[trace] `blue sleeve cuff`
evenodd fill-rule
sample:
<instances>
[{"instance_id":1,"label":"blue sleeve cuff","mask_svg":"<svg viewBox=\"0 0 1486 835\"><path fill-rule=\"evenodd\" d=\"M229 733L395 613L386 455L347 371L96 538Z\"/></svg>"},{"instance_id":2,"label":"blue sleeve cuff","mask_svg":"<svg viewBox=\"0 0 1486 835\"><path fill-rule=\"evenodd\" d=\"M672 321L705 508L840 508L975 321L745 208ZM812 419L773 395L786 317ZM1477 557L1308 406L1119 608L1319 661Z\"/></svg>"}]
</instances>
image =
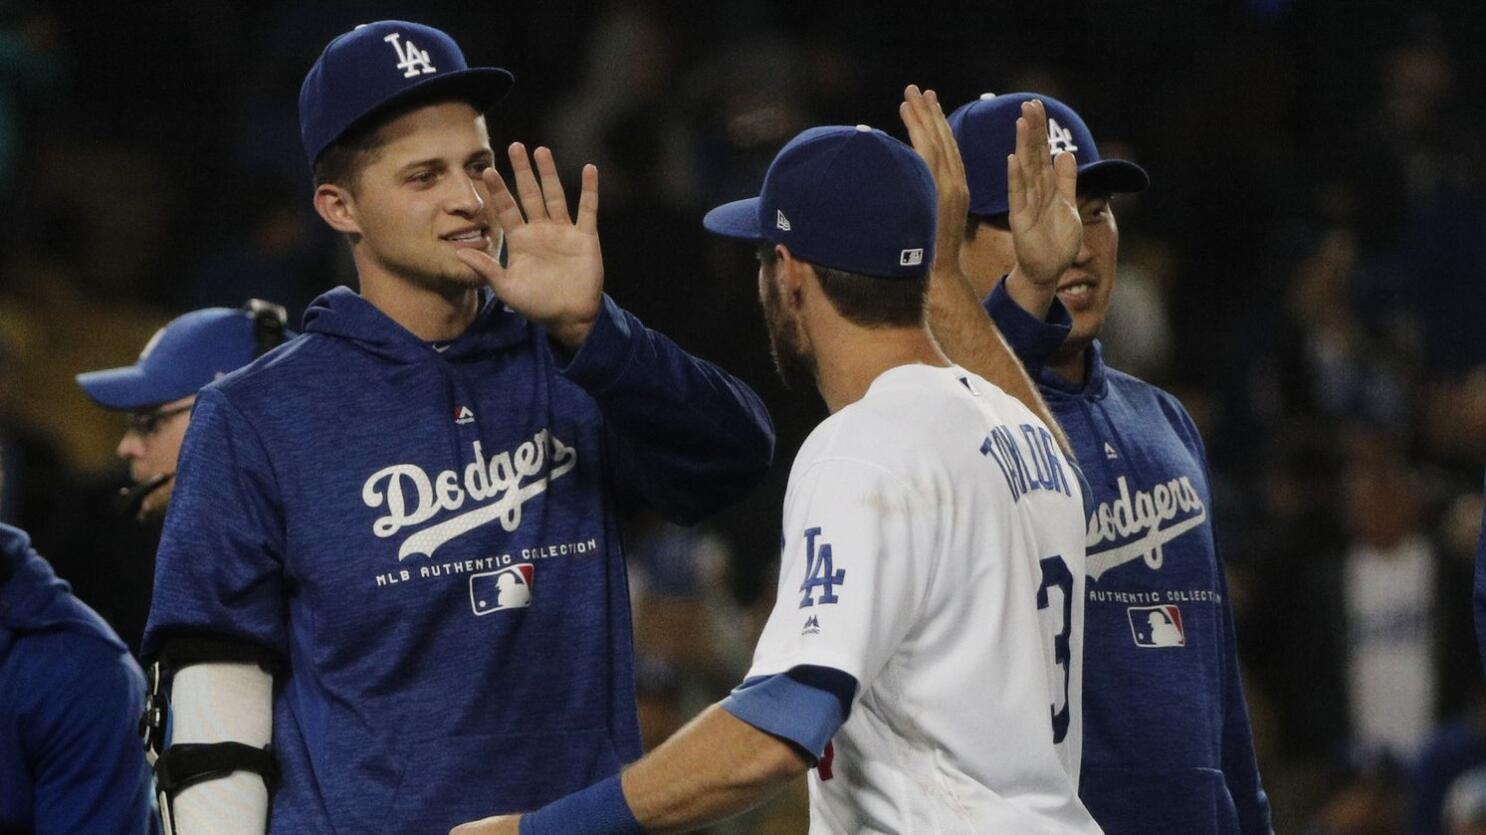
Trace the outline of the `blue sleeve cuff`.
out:
<instances>
[{"instance_id":1,"label":"blue sleeve cuff","mask_svg":"<svg viewBox=\"0 0 1486 835\"><path fill-rule=\"evenodd\" d=\"M645 831L636 819L623 794L620 776L616 774L605 780L553 802L534 812L523 815L519 825L520 835L644 835Z\"/></svg>"},{"instance_id":2,"label":"blue sleeve cuff","mask_svg":"<svg viewBox=\"0 0 1486 835\"><path fill-rule=\"evenodd\" d=\"M1045 363L1062 344L1071 332L1072 318L1062 303L1055 297L1046 319L1039 319L1020 307L1006 291L1006 277L1003 277L982 303L986 311L1035 381Z\"/></svg>"},{"instance_id":3,"label":"blue sleeve cuff","mask_svg":"<svg viewBox=\"0 0 1486 835\"><path fill-rule=\"evenodd\" d=\"M638 323L605 294L601 299L600 311L588 335L575 353L565 360L560 354L555 357L557 370L566 377L593 395L601 394L614 380L619 378L631 359Z\"/></svg>"},{"instance_id":4,"label":"blue sleeve cuff","mask_svg":"<svg viewBox=\"0 0 1486 835\"><path fill-rule=\"evenodd\" d=\"M794 743L816 760L821 757L827 745L846 719L857 681L846 673L825 668L797 668L788 674L778 674L745 681L719 705L735 717L765 732Z\"/></svg>"}]
</instances>

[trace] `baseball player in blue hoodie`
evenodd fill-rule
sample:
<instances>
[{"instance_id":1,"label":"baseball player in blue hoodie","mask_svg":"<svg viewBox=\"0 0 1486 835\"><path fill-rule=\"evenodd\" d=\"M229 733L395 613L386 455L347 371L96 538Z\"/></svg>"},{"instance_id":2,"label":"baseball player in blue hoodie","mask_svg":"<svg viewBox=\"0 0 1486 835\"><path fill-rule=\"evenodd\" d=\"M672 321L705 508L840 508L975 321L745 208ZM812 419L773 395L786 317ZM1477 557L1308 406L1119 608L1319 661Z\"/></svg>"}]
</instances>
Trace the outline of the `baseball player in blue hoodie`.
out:
<instances>
[{"instance_id":1,"label":"baseball player in blue hoodie","mask_svg":"<svg viewBox=\"0 0 1486 835\"><path fill-rule=\"evenodd\" d=\"M149 772L135 736L143 689L142 674L120 638L94 611L77 599L31 546L29 537L21 530L0 523L0 691L0 832L140 835L156 831L150 803Z\"/></svg>"},{"instance_id":2,"label":"baseball player in blue hoodie","mask_svg":"<svg viewBox=\"0 0 1486 835\"><path fill-rule=\"evenodd\" d=\"M199 392L158 557L154 602L145 642L152 693L148 716L163 810L176 833L434 832L492 809L530 809L613 774L640 754L621 521L642 506L689 524L750 490L771 463L773 435L766 411L747 386L646 328L602 293L596 168L586 166L574 221L548 150L510 146L515 195L497 175L483 112L505 94L512 76L498 68L470 68L445 32L399 20L357 27L331 42L307 75L299 98L302 139L316 178L315 209L350 245L360 290L334 289L310 306L301 336Z\"/></svg>"},{"instance_id":3,"label":"baseball player in blue hoodie","mask_svg":"<svg viewBox=\"0 0 1486 835\"><path fill-rule=\"evenodd\" d=\"M1121 834L1270 833L1269 803L1261 786L1239 675L1230 605L1211 520L1212 498L1204 447L1189 414L1171 394L1104 365L1097 337L1112 295L1118 236L1110 195L1145 189L1147 173L1129 161L1100 158L1093 137L1077 113L1054 99L1023 93L983 97L956 110L948 119L961 150L970 194L970 225L959 255L972 288L939 288L941 305L931 306L931 325L948 355L971 370L987 313L1022 359L1067 434L1089 484L1084 689L1084 747L1079 795L1107 833Z\"/></svg>"}]
</instances>

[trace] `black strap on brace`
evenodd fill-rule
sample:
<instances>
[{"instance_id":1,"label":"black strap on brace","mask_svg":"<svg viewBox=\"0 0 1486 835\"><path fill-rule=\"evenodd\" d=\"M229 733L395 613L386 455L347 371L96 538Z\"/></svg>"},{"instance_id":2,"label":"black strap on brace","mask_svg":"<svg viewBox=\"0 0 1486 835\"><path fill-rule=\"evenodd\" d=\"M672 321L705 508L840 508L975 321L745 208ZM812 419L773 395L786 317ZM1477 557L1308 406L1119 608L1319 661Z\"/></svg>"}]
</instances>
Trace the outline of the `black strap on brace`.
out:
<instances>
[{"instance_id":1,"label":"black strap on brace","mask_svg":"<svg viewBox=\"0 0 1486 835\"><path fill-rule=\"evenodd\" d=\"M163 793L173 793L201 781L219 778L240 770L251 771L261 776L271 795L279 782L279 769L271 747L257 748L238 742L221 742L217 743L193 743L172 745L159 757L154 767L158 790Z\"/></svg>"},{"instance_id":2,"label":"black strap on brace","mask_svg":"<svg viewBox=\"0 0 1486 835\"><path fill-rule=\"evenodd\" d=\"M283 664L280 654L260 644L216 634L180 631L165 635L156 651L147 657L147 694L139 729L146 755L155 775L157 799L165 833L175 835L173 794L196 783L228 776L235 771L244 770L259 774L271 797L279 782L280 774L272 746L257 748L240 742L184 743L165 746L166 727L169 715L169 682L180 669L201 663L254 663L273 676Z\"/></svg>"},{"instance_id":3,"label":"black strap on brace","mask_svg":"<svg viewBox=\"0 0 1486 835\"><path fill-rule=\"evenodd\" d=\"M282 664L281 656L275 651L256 643L209 633L177 632L165 637L157 650L145 659L147 676L147 694L139 725L139 732L148 758L153 763L165 755L164 739L169 708L167 677L191 665L208 662L231 663L254 663L271 675L277 674Z\"/></svg>"},{"instance_id":4,"label":"black strap on brace","mask_svg":"<svg viewBox=\"0 0 1486 835\"><path fill-rule=\"evenodd\" d=\"M191 632L173 632L163 638L158 649L146 659L147 663L160 663L164 668L173 672L198 663L206 662L255 663L270 674L278 673L282 658L279 653L265 646L246 640L211 633Z\"/></svg>"}]
</instances>

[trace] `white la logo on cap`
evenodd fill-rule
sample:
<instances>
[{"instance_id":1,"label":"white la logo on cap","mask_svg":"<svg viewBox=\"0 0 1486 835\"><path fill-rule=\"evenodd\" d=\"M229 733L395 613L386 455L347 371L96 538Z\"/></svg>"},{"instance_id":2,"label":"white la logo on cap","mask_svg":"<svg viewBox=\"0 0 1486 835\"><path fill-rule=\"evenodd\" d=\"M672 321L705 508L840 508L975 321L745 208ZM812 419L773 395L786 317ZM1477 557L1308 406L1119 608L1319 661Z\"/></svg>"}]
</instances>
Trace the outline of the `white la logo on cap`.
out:
<instances>
[{"instance_id":1,"label":"white la logo on cap","mask_svg":"<svg viewBox=\"0 0 1486 835\"><path fill-rule=\"evenodd\" d=\"M1048 142L1051 153L1055 155L1061 151L1076 152L1078 147L1073 141L1071 130L1061 127L1055 118L1048 117Z\"/></svg>"},{"instance_id":2,"label":"white la logo on cap","mask_svg":"<svg viewBox=\"0 0 1486 835\"><path fill-rule=\"evenodd\" d=\"M923 260L924 252L922 248L903 249L900 254L900 266L916 266L922 264Z\"/></svg>"},{"instance_id":3,"label":"white la logo on cap","mask_svg":"<svg viewBox=\"0 0 1486 835\"><path fill-rule=\"evenodd\" d=\"M393 46L399 60L396 68L404 70L404 78L412 78L420 74L430 74L436 71L427 52L419 49L410 41L400 44L400 33L393 33L384 37L384 41L389 43Z\"/></svg>"}]
</instances>

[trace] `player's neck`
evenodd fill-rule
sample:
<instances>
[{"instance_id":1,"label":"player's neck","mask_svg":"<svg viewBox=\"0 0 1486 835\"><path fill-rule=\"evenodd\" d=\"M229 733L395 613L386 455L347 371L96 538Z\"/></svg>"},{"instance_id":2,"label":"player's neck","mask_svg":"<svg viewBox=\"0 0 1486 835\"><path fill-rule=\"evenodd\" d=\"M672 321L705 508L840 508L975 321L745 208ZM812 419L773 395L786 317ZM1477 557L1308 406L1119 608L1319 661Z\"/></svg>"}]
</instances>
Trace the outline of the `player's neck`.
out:
<instances>
[{"instance_id":1,"label":"player's neck","mask_svg":"<svg viewBox=\"0 0 1486 835\"><path fill-rule=\"evenodd\" d=\"M811 337L816 363L817 387L831 414L862 398L874 380L886 371L902 365L919 364L946 367L949 362L923 327L881 328L862 328L843 321L821 333L812 333Z\"/></svg>"},{"instance_id":2,"label":"player's neck","mask_svg":"<svg viewBox=\"0 0 1486 835\"><path fill-rule=\"evenodd\" d=\"M1082 386L1086 383L1088 375L1088 346L1068 355L1057 354L1046 363L1045 367L1052 371L1060 377L1077 386Z\"/></svg>"},{"instance_id":3,"label":"player's neck","mask_svg":"<svg viewBox=\"0 0 1486 835\"><path fill-rule=\"evenodd\" d=\"M437 342L453 340L463 334L478 314L480 301L478 288L452 288L447 292L419 285L376 269L359 269L360 294L372 305L422 341Z\"/></svg>"}]
</instances>

